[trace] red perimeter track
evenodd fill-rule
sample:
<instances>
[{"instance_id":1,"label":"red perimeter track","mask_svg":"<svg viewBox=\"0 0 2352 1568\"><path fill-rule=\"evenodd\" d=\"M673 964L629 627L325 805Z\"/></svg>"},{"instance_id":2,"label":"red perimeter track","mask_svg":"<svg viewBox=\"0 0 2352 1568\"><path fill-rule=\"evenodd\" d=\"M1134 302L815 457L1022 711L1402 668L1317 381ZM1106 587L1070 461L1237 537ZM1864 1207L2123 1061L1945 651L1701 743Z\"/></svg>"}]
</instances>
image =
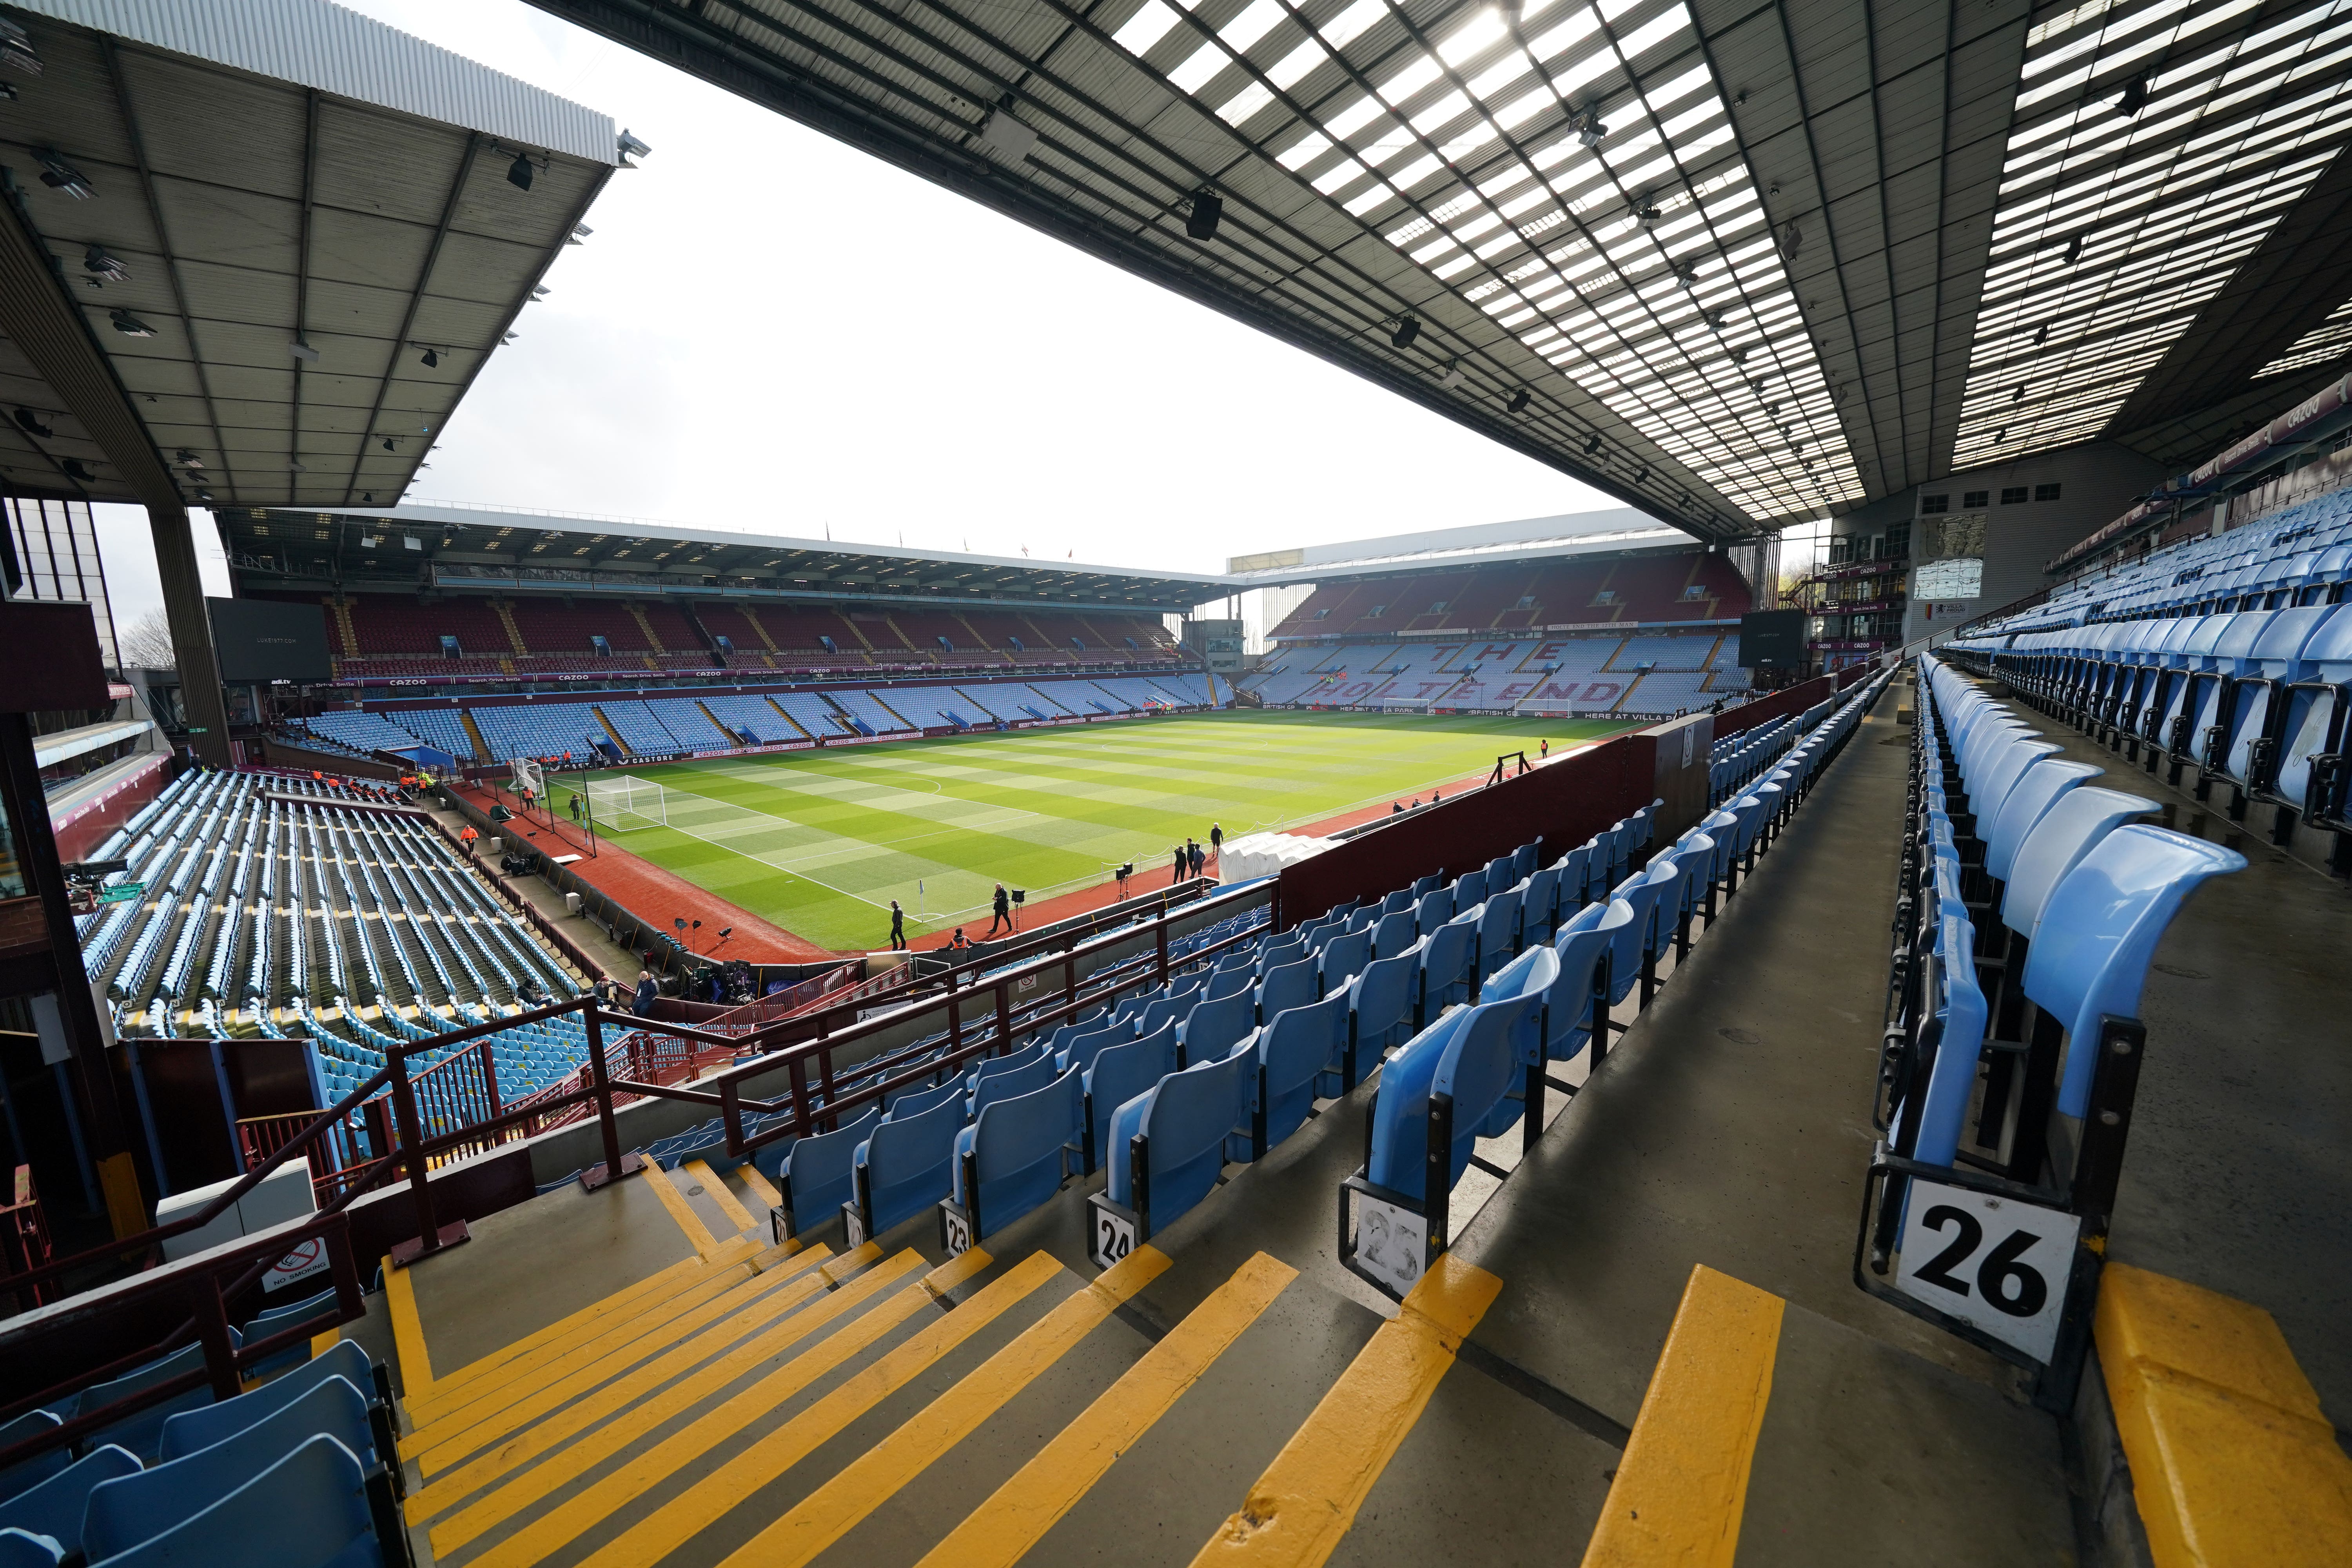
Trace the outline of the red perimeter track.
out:
<instances>
[{"instance_id":1,"label":"red perimeter track","mask_svg":"<svg viewBox=\"0 0 2352 1568\"><path fill-rule=\"evenodd\" d=\"M706 946L717 930L732 926L735 936L710 956L758 963L804 963L859 956L859 952L835 953L773 924L601 837L595 858L587 857L585 836L575 826L526 823L523 834L545 849L555 842L582 856L567 868L645 921L656 923L680 916L704 921L699 936ZM1108 881L1027 905L1020 911L1024 928L1034 929L1118 902L1118 884ZM1374 805L1286 830L1309 836L1329 834L1390 815L1391 807ZM1127 890L1130 897L1170 886L1174 879L1168 859L1140 860ZM947 947L954 927L909 939L914 950L928 951ZM1436 786L1466 792L1484 784L1485 774L1466 774ZM457 786L487 813L493 796L478 785ZM966 922L966 934L977 940L988 928L985 918ZM1552 754L1561 758L1598 741L1574 744ZM887 932L887 910L877 923Z\"/></svg>"},{"instance_id":2,"label":"red perimeter track","mask_svg":"<svg viewBox=\"0 0 2352 1568\"><path fill-rule=\"evenodd\" d=\"M702 921L701 930L688 932L698 956L758 963L812 963L842 956L767 921L600 837L595 856L588 856L585 834L574 826L518 821L499 826L499 832L516 831L545 853L581 855L565 868L648 923L659 924L679 917ZM455 787L487 814L494 800L490 793L476 785L459 785ZM731 927L734 934L726 943L712 948L718 931Z\"/></svg>"}]
</instances>

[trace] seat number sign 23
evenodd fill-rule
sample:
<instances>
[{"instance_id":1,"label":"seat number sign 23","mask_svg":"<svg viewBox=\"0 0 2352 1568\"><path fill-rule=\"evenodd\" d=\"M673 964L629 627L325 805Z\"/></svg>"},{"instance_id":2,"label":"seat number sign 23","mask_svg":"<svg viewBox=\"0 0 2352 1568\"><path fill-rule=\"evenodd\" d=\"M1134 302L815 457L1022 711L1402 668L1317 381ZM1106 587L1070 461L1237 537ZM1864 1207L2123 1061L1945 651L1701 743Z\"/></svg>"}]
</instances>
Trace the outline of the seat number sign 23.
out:
<instances>
[{"instance_id":1,"label":"seat number sign 23","mask_svg":"<svg viewBox=\"0 0 2352 1568\"><path fill-rule=\"evenodd\" d=\"M2045 1363L2051 1359L2071 1273L2081 1220L2070 1213L1916 1179L1911 1184L1896 1277L1897 1289Z\"/></svg>"}]
</instances>

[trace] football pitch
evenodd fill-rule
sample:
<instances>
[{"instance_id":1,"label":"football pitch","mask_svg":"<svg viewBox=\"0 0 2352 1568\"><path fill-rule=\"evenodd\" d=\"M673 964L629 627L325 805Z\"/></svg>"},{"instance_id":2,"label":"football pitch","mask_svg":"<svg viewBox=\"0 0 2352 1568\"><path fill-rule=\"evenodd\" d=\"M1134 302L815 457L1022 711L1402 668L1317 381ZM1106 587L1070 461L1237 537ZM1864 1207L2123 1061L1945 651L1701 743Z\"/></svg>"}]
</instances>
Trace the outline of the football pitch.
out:
<instances>
[{"instance_id":1,"label":"football pitch","mask_svg":"<svg viewBox=\"0 0 2352 1568\"><path fill-rule=\"evenodd\" d=\"M636 826L613 835L620 846L754 913L827 948L860 951L886 944L891 899L906 907L909 935L985 919L995 882L1026 889L1032 902L1106 880L1123 860L1141 872L1167 868L1171 847L1220 823L1227 837L1327 819L1354 808L1406 799L1491 770L1498 752L1568 747L1630 727L1609 720L1234 711L676 763L630 771L633 778L659 783L666 825Z\"/></svg>"}]
</instances>

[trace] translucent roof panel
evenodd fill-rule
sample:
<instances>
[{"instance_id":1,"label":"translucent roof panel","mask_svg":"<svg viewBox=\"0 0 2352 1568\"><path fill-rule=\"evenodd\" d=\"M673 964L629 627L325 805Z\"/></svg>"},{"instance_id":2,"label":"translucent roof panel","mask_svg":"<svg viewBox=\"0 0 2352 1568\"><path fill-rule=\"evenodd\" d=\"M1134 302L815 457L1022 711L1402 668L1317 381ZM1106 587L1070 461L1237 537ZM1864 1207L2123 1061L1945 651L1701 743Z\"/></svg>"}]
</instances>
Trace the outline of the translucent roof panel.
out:
<instances>
[{"instance_id":1,"label":"translucent roof panel","mask_svg":"<svg viewBox=\"0 0 2352 1568\"><path fill-rule=\"evenodd\" d=\"M2095 437L2344 144L2352 60L2352 0L2266 6L2258 0L2094 0L2044 19L2030 35L2000 190L1953 466L1963 469Z\"/></svg>"},{"instance_id":2,"label":"translucent roof panel","mask_svg":"<svg viewBox=\"0 0 2352 1568\"><path fill-rule=\"evenodd\" d=\"M1381 0L1296 7L1286 0L1252 0L1237 11L1222 0L1150 0L1112 34L1118 46L1366 226L1418 276L1412 296L1454 295L1548 363L1727 500L1758 518L1791 517L1862 498L1826 382L1684 0L1528 0L1515 26L1496 7L1417 14ZM1392 335L1408 312L1400 311L1374 330Z\"/></svg>"},{"instance_id":3,"label":"translucent roof panel","mask_svg":"<svg viewBox=\"0 0 2352 1568\"><path fill-rule=\"evenodd\" d=\"M2325 321L2294 342L2284 354L2262 367L2256 375L2264 377L2317 365L2352 353L2352 300L2348 300L2330 314Z\"/></svg>"}]
</instances>

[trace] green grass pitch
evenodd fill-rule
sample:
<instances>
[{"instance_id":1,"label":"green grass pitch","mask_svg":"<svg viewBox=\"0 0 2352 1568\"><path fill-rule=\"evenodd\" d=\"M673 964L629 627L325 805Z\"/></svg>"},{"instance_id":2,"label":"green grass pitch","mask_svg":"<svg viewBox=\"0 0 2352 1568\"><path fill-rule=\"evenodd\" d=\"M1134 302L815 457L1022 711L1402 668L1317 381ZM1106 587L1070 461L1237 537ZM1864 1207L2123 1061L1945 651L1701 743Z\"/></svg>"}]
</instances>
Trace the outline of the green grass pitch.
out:
<instances>
[{"instance_id":1,"label":"green grass pitch","mask_svg":"<svg viewBox=\"0 0 2352 1568\"><path fill-rule=\"evenodd\" d=\"M1490 770L1498 752L1571 745L1628 727L1607 720L1234 711L688 763L632 771L664 786L667 826L638 827L614 836L625 848L804 938L843 951L883 946L891 898L906 906L909 934L982 919L995 881L1025 889L1034 901L1105 880L1122 859L1146 869L1168 866L1171 847L1220 822L1227 837L1316 821Z\"/></svg>"}]
</instances>

